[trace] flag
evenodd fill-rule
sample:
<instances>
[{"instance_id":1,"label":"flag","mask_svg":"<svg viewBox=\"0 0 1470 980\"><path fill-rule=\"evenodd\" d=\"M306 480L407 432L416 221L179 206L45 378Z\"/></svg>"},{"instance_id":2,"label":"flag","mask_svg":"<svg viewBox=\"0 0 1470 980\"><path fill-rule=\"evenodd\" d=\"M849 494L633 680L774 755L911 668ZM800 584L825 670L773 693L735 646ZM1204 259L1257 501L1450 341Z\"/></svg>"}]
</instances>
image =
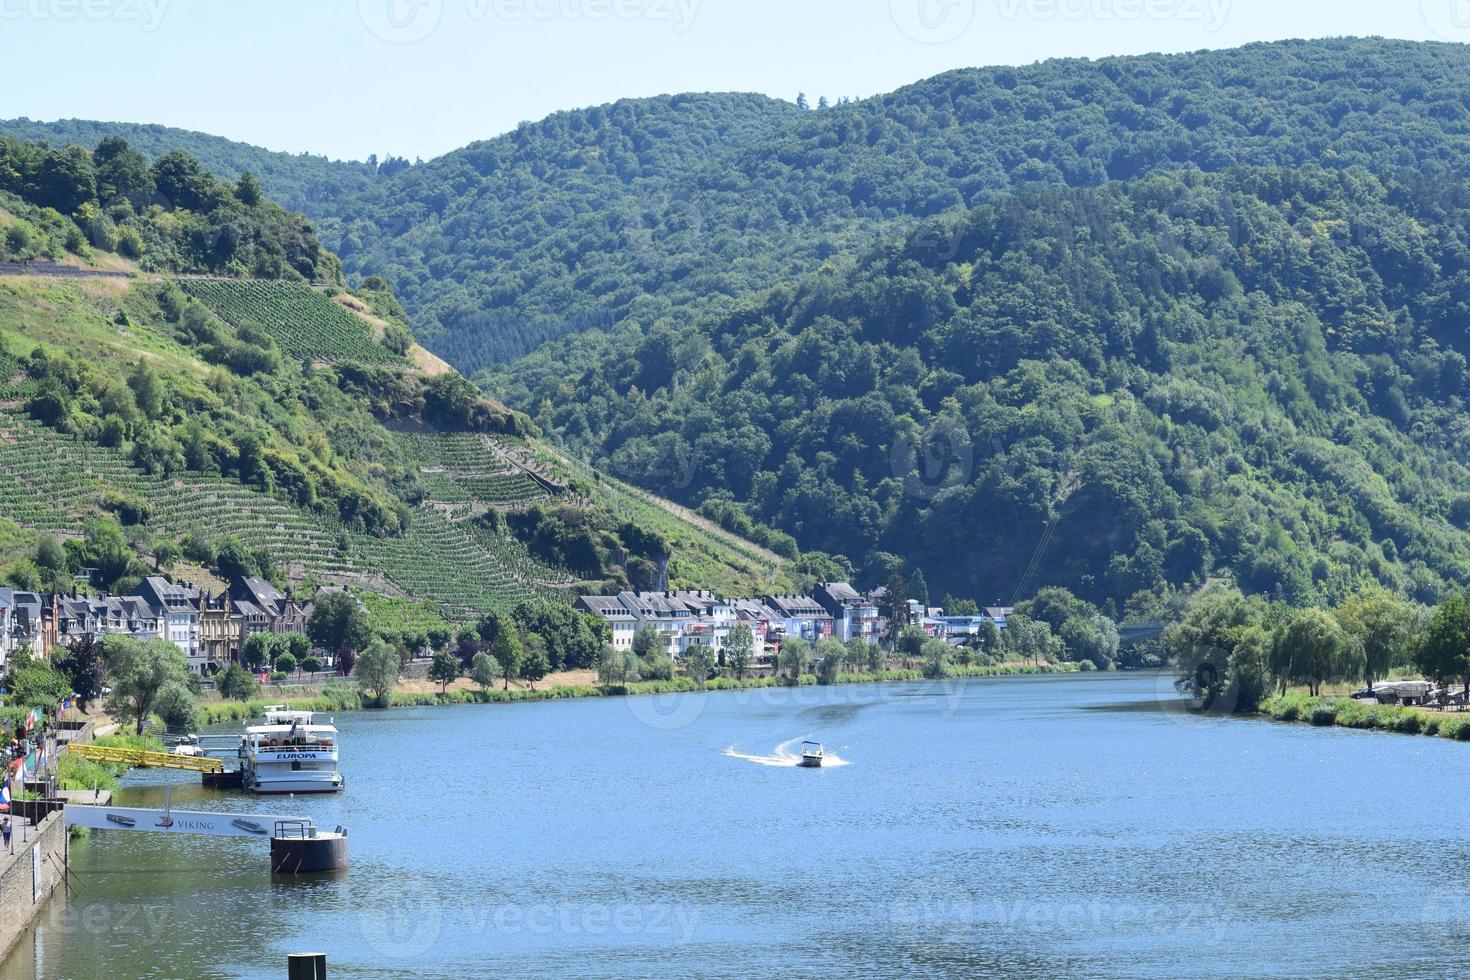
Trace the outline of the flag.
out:
<instances>
[{"instance_id":1,"label":"flag","mask_svg":"<svg viewBox=\"0 0 1470 980\"><path fill-rule=\"evenodd\" d=\"M8 776L5 778L0 778L0 811L9 812L10 810L11 796L9 786L9 781Z\"/></svg>"}]
</instances>

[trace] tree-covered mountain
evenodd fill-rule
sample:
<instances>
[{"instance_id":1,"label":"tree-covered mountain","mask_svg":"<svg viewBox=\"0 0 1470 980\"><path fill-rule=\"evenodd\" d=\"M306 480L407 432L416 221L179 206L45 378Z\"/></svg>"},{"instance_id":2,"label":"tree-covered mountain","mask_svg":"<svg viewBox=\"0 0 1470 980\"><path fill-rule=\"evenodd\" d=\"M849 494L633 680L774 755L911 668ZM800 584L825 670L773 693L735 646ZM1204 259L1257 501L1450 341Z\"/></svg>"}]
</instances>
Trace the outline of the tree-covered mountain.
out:
<instances>
[{"instance_id":1,"label":"tree-covered mountain","mask_svg":"<svg viewBox=\"0 0 1470 980\"><path fill-rule=\"evenodd\" d=\"M559 114L425 164L356 165L271 154L281 188L311 214L350 275L381 274L397 289L420 337L571 449L788 553L794 542L846 556L873 583L900 561L925 570L934 591L1005 599L1051 581L1117 607L1221 572L1252 590L1330 599L1369 577L1431 600L1466 579L1460 400L1463 396L1462 191L1470 169L1470 47L1338 38L1181 55L1079 60L951 72L883 96L811 112L755 95L669 96ZM106 124L65 123L52 130L57 142L109 133ZM264 151L239 148L240 169ZM206 139L217 160L236 151Z\"/></svg>"},{"instance_id":2,"label":"tree-covered mountain","mask_svg":"<svg viewBox=\"0 0 1470 980\"><path fill-rule=\"evenodd\" d=\"M388 599L413 600L449 617L466 618L532 601L565 602L572 588L707 584L752 591L792 585L784 561L747 542L685 518L543 445L525 417L491 401L462 377L412 344L401 309L384 281L372 278L346 290L337 258L320 247L307 219L265 199L249 172L233 183L220 180L183 151L169 151L151 164L117 136L92 151L0 139L0 580L22 588L70 588L83 570L96 588L124 590L144 574L182 564L186 575L262 574L287 584L347 584Z\"/></svg>"},{"instance_id":3,"label":"tree-covered mountain","mask_svg":"<svg viewBox=\"0 0 1470 980\"><path fill-rule=\"evenodd\" d=\"M877 582L899 561L923 569L933 592L1010 599L1041 583L1059 584L1120 610L1136 593L1194 586L1210 575L1232 573L1245 589L1298 601L1339 598L1372 579L1428 601L1470 581L1470 495L1466 495L1466 356L1470 351L1470 182L1406 181L1314 167L1169 174L1095 188L1030 188L871 251L852 267L833 267L742 302L692 328L659 327L616 344L546 348L498 380L515 403L545 406L542 419L565 438L690 504L730 495L756 519L792 533L802 547L845 554Z\"/></svg>"},{"instance_id":4,"label":"tree-covered mountain","mask_svg":"<svg viewBox=\"0 0 1470 980\"><path fill-rule=\"evenodd\" d=\"M1182 167L1215 172L1234 165L1408 168L1470 174L1470 50L1461 45L1339 39L1276 43L1184 55L1054 60L1026 67L965 69L944 74L882 96L814 111L752 95L686 95L637 100L559 114L417 166L348 164L265 151L194 134L165 131L227 175L250 168L271 194L309 214L352 275L380 274L392 281L425 342L465 371L511 358L559 335L630 322L645 330L660 321L675 322L777 283L943 211L973 207L1010 188L1037 183L1087 187ZM0 131L86 142L113 130L107 124L9 122ZM125 129L164 148L166 138L144 126Z\"/></svg>"}]
</instances>

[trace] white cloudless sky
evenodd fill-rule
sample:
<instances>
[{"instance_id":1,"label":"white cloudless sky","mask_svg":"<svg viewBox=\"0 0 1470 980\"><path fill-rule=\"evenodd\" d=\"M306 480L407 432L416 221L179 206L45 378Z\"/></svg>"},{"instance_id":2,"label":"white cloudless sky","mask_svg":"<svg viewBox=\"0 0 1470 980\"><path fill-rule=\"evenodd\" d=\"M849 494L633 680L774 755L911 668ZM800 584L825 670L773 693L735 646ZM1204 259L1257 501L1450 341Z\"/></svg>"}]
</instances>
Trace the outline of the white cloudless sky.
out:
<instances>
[{"instance_id":1,"label":"white cloudless sky","mask_svg":"<svg viewBox=\"0 0 1470 980\"><path fill-rule=\"evenodd\" d=\"M687 91L755 91L784 99L874 95L955 67L1028 63L1049 58L1220 48L1283 38L1374 35L1421 40L1470 41L1470 0L591 0L0 0L1 117L79 118L158 123L209 132L279 150L360 159L372 153L429 158L551 113L626 98Z\"/></svg>"}]
</instances>

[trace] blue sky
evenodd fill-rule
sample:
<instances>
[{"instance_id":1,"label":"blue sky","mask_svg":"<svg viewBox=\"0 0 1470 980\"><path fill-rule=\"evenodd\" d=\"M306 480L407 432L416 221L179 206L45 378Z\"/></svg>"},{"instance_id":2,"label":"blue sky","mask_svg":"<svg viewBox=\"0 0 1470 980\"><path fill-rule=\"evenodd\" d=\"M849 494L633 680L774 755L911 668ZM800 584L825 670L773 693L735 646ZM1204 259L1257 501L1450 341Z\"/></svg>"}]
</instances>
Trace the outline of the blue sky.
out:
<instances>
[{"instance_id":1,"label":"blue sky","mask_svg":"<svg viewBox=\"0 0 1470 980\"><path fill-rule=\"evenodd\" d=\"M211 132L277 149L360 159L373 152L427 158L560 110L671 91L755 90L784 99L872 95L962 65L1025 64L1049 57L1192 50L1282 38L1363 35L1470 41L1470 0L793 0L0 0L0 56L9 84L0 89L0 117L75 117L160 123Z\"/></svg>"}]
</instances>

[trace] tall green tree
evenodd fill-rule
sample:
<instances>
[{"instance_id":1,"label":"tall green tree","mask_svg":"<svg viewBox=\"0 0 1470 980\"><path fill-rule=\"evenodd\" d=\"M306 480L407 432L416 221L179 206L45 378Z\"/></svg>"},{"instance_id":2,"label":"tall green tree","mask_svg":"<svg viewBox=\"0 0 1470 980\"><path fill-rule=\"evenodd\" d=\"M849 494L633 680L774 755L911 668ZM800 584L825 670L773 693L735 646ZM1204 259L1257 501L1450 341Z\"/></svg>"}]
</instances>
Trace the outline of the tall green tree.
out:
<instances>
[{"instance_id":1,"label":"tall green tree","mask_svg":"<svg viewBox=\"0 0 1470 980\"><path fill-rule=\"evenodd\" d=\"M737 623L729 632L725 646L726 663L737 680L743 680L753 663L755 652L755 633L746 623Z\"/></svg>"},{"instance_id":2,"label":"tall green tree","mask_svg":"<svg viewBox=\"0 0 1470 980\"><path fill-rule=\"evenodd\" d=\"M142 734L155 707L159 692L171 683L188 686L189 672L186 656L176 644L161 640L139 641L128 637L108 636L101 641L112 692L106 698L107 712L123 723L133 723L136 733Z\"/></svg>"},{"instance_id":3,"label":"tall green tree","mask_svg":"<svg viewBox=\"0 0 1470 980\"><path fill-rule=\"evenodd\" d=\"M799 637L787 637L781 641L779 656L779 666L786 674L791 683L796 684L808 666L810 651L810 646L805 640Z\"/></svg>"},{"instance_id":4,"label":"tall green tree","mask_svg":"<svg viewBox=\"0 0 1470 980\"><path fill-rule=\"evenodd\" d=\"M335 651L339 656L346 652L362 650L372 638L368 617L355 598L344 592L325 593L317 598L307 625L307 635L312 643L319 648Z\"/></svg>"},{"instance_id":5,"label":"tall green tree","mask_svg":"<svg viewBox=\"0 0 1470 980\"><path fill-rule=\"evenodd\" d=\"M1161 636L1161 644L1178 669L1178 688L1189 693L1207 709L1230 711L1255 709L1255 702L1242 706L1237 696L1240 686L1232 671L1232 657L1246 629L1263 627L1267 614L1267 604L1258 597L1247 597L1234 589L1215 589L1201 594L1189 607L1180 621L1169 626Z\"/></svg>"},{"instance_id":6,"label":"tall green tree","mask_svg":"<svg viewBox=\"0 0 1470 980\"><path fill-rule=\"evenodd\" d=\"M491 647L490 653L497 663L504 681L504 690L508 690L510 682L518 677L520 672L524 651L519 637L509 630L501 633Z\"/></svg>"},{"instance_id":7,"label":"tall green tree","mask_svg":"<svg viewBox=\"0 0 1470 980\"><path fill-rule=\"evenodd\" d=\"M1357 639L1364 651L1364 682L1370 686L1378 679L1386 676L1393 665L1406 659L1413 639L1418 617L1413 605L1386 589L1370 588L1355 593L1335 610L1338 621L1349 634Z\"/></svg>"},{"instance_id":8,"label":"tall green tree","mask_svg":"<svg viewBox=\"0 0 1470 980\"><path fill-rule=\"evenodd\" d=\"M520 667L520 677L525 680L531 690L535 690L535 685L546 677L551 670L551 664L548 652L548 646L544 639L536 634L528 634L524 639L524 654Z\"/></svg>"},{"instance_id":9,"label":"tall green tree","mask_svg":"<svg viewBox=\"0 0 1470 980\"><path fill-rule=\"evenodd\" d=\"M703 687L715 669L716 663L714 652L707 644L697 643L690 646L682 659L686 675L699 686Z\"/></svg>"},{"instance_id":10,"label":"tall green tree","mask_svg":"<svg viewBox=\"0 0 1470 980\"><path fill-rule=\"evenodd\" d=\"M384 708L390 705L392 692L400 678L401 662L398 653L391 645L379 638L375 638L358 653L351 673L370 706Z\"/></svg>"},{"instance_id":11,"label":"tall green tree","mask_svg":"<svg viewBox=\"0 0 1470 980\"><path fill-rule=\"evenodd\" d=\"M428 679L441 685L441 693L447 693L447 686L459 678L461 670L461 664L458 658L447 651L442 651L435 654L428 670Z\"/></svg>"},{"instance_id":12,"label":"tall green tree","mask_svg":"<svg viewBox=\"0 0 1470 980\"><path fill-rule=\"evenodd\" d=\"M1271 668L1283 688L1290 682L1306 684L1315 697L1324 682L1338 681L1361 675L1363 668L1363 652L1361 644L1347 634L1331 614L1321 609L1307 608L1297 611L1289 622L1277 633L1271 656Z\"/></svg>"},{"instance_id":13,"label":"tall green tree","mask_svg":"<svg viewBox=\"0 0 1470 980\"><path fill-rule=\"evenodd\" d=\"M1418 670L1442 684L1448 684L1452 679L1463 678L1468 699L1470 696L1470 592L1447 599L1436 607L1425 631L1415 644L1413 662Z\"/></svg>"},{"instance_id":14,"label":"tall green tree","mask_svg":"<svg viewBox=\"0 0 1470 980\"><path fill-rule=\"evenodd\" d=\"M217 676L215 680L216 689L222 697L241 702L247 702L260 691L260 683L256 674L238 664L230 663Z\"/></svg>"},{"instance_id":15,"label":"tall green tree","mask_svg":"<svg viewBox=\"0 0 1470 980\"><path fill-rule=\"evenodd\" d=\"M53 656L55 666L66 679L72 691L79 699L80 710L84 713L89 711L91 703L100 697L107 686L107 668L102 644L91 636L85 636L76 640L68 647Z\"/></svg>"},{"instance_id":16,"label":"tall green tree","mask_svg":"<svg viewBox=\"0 0 1470 980\"><path fill-rule=\"evenodd\" d=\"M496 662L488 653L481 651L473 655L470 673L471 679L484 691L489 689L496 682L498 675Z\"/></svg>"}]
</instances>

